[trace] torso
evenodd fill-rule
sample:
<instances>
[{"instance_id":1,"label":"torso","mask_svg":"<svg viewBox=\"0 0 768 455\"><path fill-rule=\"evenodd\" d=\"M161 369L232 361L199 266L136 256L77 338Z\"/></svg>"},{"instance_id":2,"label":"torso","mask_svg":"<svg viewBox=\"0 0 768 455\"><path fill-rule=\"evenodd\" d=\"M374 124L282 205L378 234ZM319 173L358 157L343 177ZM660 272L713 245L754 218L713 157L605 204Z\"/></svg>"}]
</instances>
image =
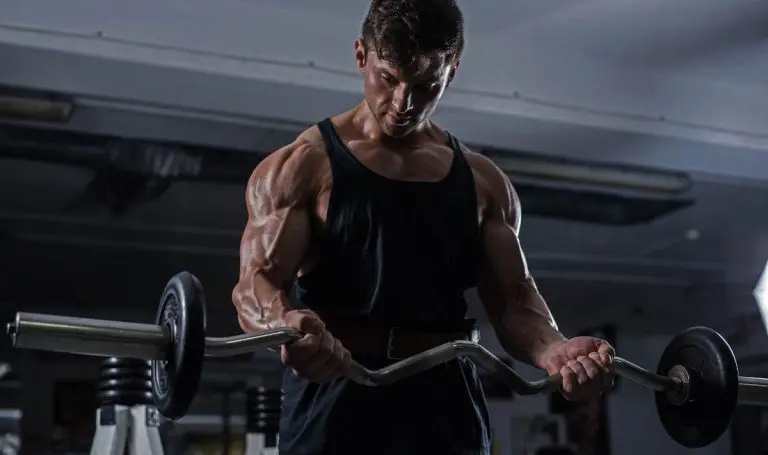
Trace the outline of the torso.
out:
<instances>
[{"instance_id":1,"label":"torso","mask_svg":"<svg viewBox=\"0 0 768 455\"><path fill-rule=\"evenodd\" d=\"M334 119L332 135L324 122L325 139L316 125L300 138L315 145L306 168L312 175L311 205L313 237L297 283L297 303L333 319L344 318L355 323L382 325L392 327L453 331L467 327L465 290L475 286L482 258L481 227L492 200L485 180L475 167L477 158L445 133L439 133L407 150L392 150L364 138L342 117ZM281 453L360 453L359 441L377 441L375 447L362 448L368 453L410 453L391 445L400 443L415 453L487 454L490 441L488 410L474 365L466 359L457 359L389 386L375 387L361 386L342 378L320 385L300 379L287 372L282 383L285 394L280 436ZM378 368L392 362L381 358L354 357L356 361L369 368Z\"/></svg>"},{"instance_id":2,"label":"torso","mask_svg":"<svg viewBox=\"0 0 768 455\"><path fill-rule=\"evenodd\" d=\"M454 152L448 143L448 136L444 133L434 142L425 141L419 147L406 151L389 149L375 142L363 138L358 131L346 124L344 117L335 117L334 124L349 150L359 162L375 174L394 181L435 183L444 179L450 170ZM328 208L333 182L330 163L324 151L324 142L316 125L303 133L303 139L317 145L315 152L318 156L312 160L316 170L316 179L314 187L313 230L320 234L325 231ZM470 165L473 169L477 202L477 223L480 228L487 214L491 199L492 192L479 171L474 168L479 158L475 153L465 148L464 152ZM312 271L318 260L318 250L312 250L307 256L299 271L300 276Z\"/></svg>"}]
</instances>

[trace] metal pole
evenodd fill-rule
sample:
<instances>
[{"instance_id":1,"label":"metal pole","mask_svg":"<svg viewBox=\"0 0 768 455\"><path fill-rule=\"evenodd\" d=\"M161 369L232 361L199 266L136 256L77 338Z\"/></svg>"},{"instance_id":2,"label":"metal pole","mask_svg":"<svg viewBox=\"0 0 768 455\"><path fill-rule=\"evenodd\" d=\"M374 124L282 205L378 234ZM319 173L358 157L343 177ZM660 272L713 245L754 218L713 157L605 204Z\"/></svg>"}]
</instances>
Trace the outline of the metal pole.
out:
<instances>
[{"instance_id":1,"label":"metal pole","mask_svg":"<svg viewBox=\"0 0 768 455\"><path fill-rule=\"evenodd\" d=\"M294 341L302 337L300 334L292 329L282 328L277 328L254 333L245 334L227 337L206 337L205 354L206 357L221 357L234 356L252 353L261 349L271 348Z\"/></svg>"},{"instance_id":2,"label":"metal pole","mask_svg":"<svg viewBox=\"0 0 768 455\"><path fill-rule=\"evenodd\" d=\"M88 355L141 359L147 360L164 359L171 342L165 330L157 325L131 323L117 321L88 319L30 313L18 313L14 322L8 325L8 332L11 336L15 347ZM357 383L372 386L388 384L424 371L457 357L468 357L485 370L503 377L518 394L527 395L555 391L563 381L558 373L536 381L525 381L518 373L481 345L468 341L456 341L441 345L377 370L369 370L354 362L348 368L347 377ZM251 353L259 349L273 348L300 338L301 334L289 328L278 328L260 332L223 337L205 339L205 357L223 357ZM615 372L648 388L659 391L686 391L679 388L687 385L682 378L654 374L624 359L616 357L614 361ZM741 388L744 401L768 402L768 380L757 378L742 378Z\"/></svg>"},{"instance_id":3,"label":"metal pole","mask_svg":"<svg viewBox=\"0 0 768 455\"><path fill-rule=\"evenodd\" d=\"M633 381L645 387L655 391L664 391L679 385L680 382L671 377L658 375L650 372L624 359L618 357L614 359L614 367L616 374L625 378Z\"/></svg>"},{"instance_id":4,"label":"metal pole","mask_svg":"<svg viewBox=\"0 0 768 455\"><path fill-rule=\"evenodd\" d=\"M164 359L169 342L168 336L162 328L156 325L58 316L43 314L19 312L14 321L6 325L14 347L57 352L106 357L130 358L147 360Z\"/></svg>"},{"instance_id":5,"label":"metal pole","mask_svg":"<svg viewBox=\"0 0 768 455\"><path fill-rule=\"evenodd\" d=\"M768 405L768 378L746 377L739 377L739 387L738 400L740 405L751 405L764 406Z\"/></svg>"}]
</instances>

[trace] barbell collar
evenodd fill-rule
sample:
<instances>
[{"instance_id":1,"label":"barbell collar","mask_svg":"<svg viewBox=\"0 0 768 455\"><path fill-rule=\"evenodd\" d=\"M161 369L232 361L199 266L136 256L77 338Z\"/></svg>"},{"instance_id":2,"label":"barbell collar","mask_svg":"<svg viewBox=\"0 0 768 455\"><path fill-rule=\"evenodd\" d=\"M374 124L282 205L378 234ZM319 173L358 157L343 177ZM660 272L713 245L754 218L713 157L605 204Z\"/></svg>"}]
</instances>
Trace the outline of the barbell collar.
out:
<instances>
[{"instance_id":1,"label":"barbell collar","mask_svg":"<svg viewBox=\"0 0 768 455\"><path fill-rule=\"evenodd\" d=\"M739 377L739 388L738 401L740 405L768 406L768 378L748 377L743 377Z\"/></svg>"},{"instance_id":2,"label":"barbell collar","mask_svg":"<svg viewBox=\"0 0 768 455\"><path fill-rule=\"evenodd\" d=\"M37 313L18 312L13 322L8 323L6 329L14 347L18 348L104 357L132 358L146 360L165 360L171 337L163 328L157 325L52 315ZM302 336L290 329L281 328L227 337L207 337L205 341L205 357L225 357L251 353L262 349L282 345L297 339Z\"/></svg>"},{"instance_id":3,"label":"barbell collar","mask_svg":"<svg viewBox=\"0 0 768 455\"><path fill-rule=\"evenodd\" d=\"M133 358L146 360L163 359L167 350L169 336L162 328L156 325L116 321L81 318L34 313L18 312L13 322L7 324L7 331L12 340L13 346L18 348L105 357Z\"/></svg>"}]
</instances>

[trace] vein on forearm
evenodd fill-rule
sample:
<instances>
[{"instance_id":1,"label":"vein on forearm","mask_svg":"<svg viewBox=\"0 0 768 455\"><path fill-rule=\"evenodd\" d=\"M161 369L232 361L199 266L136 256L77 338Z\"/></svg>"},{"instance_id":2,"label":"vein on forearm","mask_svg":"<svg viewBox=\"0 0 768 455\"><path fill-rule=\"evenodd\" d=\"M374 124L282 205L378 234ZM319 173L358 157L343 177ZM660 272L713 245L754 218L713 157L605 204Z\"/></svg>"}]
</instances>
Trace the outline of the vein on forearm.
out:
<instances>
[{"instance_id":1,"label":"vein on forearm","mask_svg":"<svg viewBox=\"0 0 768 455\"><path fill-rule=\"evenodd\" d=\"M492 322L496 328L495 332L503 348L511 355L521 361L538 366L538 358L545 349L554 343L566 339L560 332L554 319L545 301L538 291L532 278L528 277L513 283L506 284L502 290L497 284L495 292L491 291L488 285L485 286L486 292L481 297L497 308L497 320Z\"/></svg>"}]
</instances>

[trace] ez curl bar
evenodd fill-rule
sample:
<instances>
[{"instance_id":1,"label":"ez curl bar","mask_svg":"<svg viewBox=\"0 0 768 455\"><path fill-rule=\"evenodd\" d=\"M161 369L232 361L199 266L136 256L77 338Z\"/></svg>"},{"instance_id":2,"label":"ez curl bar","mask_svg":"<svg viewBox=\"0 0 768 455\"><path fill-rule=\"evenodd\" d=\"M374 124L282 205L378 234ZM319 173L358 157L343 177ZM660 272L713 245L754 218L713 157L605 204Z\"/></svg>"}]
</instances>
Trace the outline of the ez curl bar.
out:
<instances>
[{"instance_id":1,"label":"ez curl bar","mask_svg":"<svg viewBox=\"0 0 768 455\"><path fill-rule=\"evenodd\" d=\"M205 357L234 356L284 344L300 338L301 334L286 328L228 337L206 337L206 307L202 285L192 273L182 272L170 278L163 292L154 325L19 312L6 327L15 347L95 356L143 359L151 363L153 398L158 411L168 419L178 419L186 414L197 392ZM613 363L615 373L654 391L657 410L662 424L670 437L683 446L690 448L704 447L718 439L727 428L737 404L768 405L768 378L739 377L737 361L727 341L713 329L693 326L674 337L663 352L655 374L619 357ZM351 381L368 386L386 385L419 373L457 357L468 357L482 368L503 379L521 396L557 391L562 381L559 373L536 381L527 381L480 344L463 340L444 344L378 370L370 370L354 362L346 375Z\"/></svg>"}]
</instances>

